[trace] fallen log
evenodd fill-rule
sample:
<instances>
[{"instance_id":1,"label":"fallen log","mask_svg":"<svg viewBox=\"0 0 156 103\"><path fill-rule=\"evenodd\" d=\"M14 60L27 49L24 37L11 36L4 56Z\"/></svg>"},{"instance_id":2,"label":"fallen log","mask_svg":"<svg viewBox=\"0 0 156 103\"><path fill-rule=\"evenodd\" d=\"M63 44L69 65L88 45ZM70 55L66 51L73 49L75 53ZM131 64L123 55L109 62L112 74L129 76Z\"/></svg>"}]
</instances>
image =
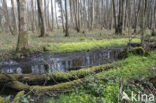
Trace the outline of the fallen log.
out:
<instances>
[{"instance_id":1,"label":"fallen log","mask_svg":"<svg viewBox=\"0 0 156 103\"><path fill-rule=\"evenodd\" d=\"M0 75L0 84L9 83L7 82L18 80L17 81L24 83L26 83L30 85L42 85L46 83L51 85L59 83L66 82L77 79L82 78L90 74L93 74L97 73L111 69L116 68L122 65L120 62L118 62L114 63L105 65L99 66L88 68L84 68L79 70L67 72L62 72L50 73L41 75L25 74L7 74L7 77L5 73L5 75ZM9 78L10 77L12 78ZM13 79L14 77L14 80Z\"/></svg>"}]
</instances>

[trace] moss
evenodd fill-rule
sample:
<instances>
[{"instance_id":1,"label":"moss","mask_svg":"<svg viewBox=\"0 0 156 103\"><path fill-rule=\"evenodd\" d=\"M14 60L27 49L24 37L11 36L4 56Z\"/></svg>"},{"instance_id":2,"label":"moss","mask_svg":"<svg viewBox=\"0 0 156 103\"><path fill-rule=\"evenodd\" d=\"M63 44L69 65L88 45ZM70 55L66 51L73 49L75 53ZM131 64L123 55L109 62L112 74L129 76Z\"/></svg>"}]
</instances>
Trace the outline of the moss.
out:
<instances>
[{"instance_id":1,"label":"moss","mask_svg":"<svg viewBox=\"0 0 156 103\"><path fill-rule=\"evenodd\" d=\"M0 103L3 103L5 99L4 98L0 96Z\"/></svg>"},{"instance_id":2,"label":"moss","mask_svg":"<svg viewBox=\"0 0 156 103\"><path fill-rule=\"evenodd\" d=\"M62 83L56 85L48 86L31 86L30 90L32 90L34 92L40 92L53 91L58 91L72 88L72 87L77 85L81 83L83 79L77 79L79 80L74 80L70 82Z\"/></svg>"},{"instance_id":3,"label":"moss","mask_svg":"<svg viewBox=\"0 0 156 103\"><path fill-rule=\"evenodd\" d=\"M24 92L26 91L20 91L16 96L12 102L13 103L18 103L20 98L20 97L24 96Z\"/></svg>"},{"instance_id":4,"label":"moss","mask_svg":"<svg viewBox=\"0 0 156 103\"><path fill-rule=\"evenodd\" d=\"M28 32L26 31L20 31L18 39L17 47L16 52L17 50L16 56L19 57L26 55L30 54L29 53L28 40Z\"/></svg>"},{"instance_id":5,"label":"moss","mask_svg":"<svg viewBox=\"0 0 156 103\"><path fill-rule=\"evenodd\" d=\"M81 41L83 41L88 40L84 37L81 37L80 40Z\"/></svg>"},{"instance_id":6,"label":"moss","mask_svg":"<svg viewBox=\"0 0 156 103\"><path fill-rule=\"evenodd\" d=\"M59 72L49 73L48 75L51 79L55 79L56 81L59 80L67 80L71 79L71 80L79 78L82 78L88 75L93 74L104 71L110 69L116 68L122 65L121 64L120 62L122 61L118 62L117 62L109 64L98 66L96 66L88 68L83 68L79 70L75 71L65 72Z\"/></svg>"},{"instance_id":7,"label":"moss","mask_svg":"<svg viewBox=\"0 0 156 103\"><path fill-rule=\"evenodd\" d=\"M29 88L29 86L17 81L12 81L10 85L9 86L10 88L21 91L22 90L28 90Z\"/></svg>"},{"instance_id":8,"label":"moss","mask_svg":"<svg viewBox=\"0 0 156 103\"><path fill-rule=\"evenodd\" d=\"M56 72L50 73L43 75L39 75L25 74L19 75L21 74L8 74L6 75L11 76L15 78L15 80L22 82L26 82L32 84L32 83L37 81L38 82L49 81L55 83L55 81L60 82L65 82L70 80L74 80L80 78L82 78L88 75L93 74L104 71L110 69L116 68L122 65L121 64L120 62L122 61L117 61L119 62L115 62L110 64L106 64L104 65L91 67L87 68L83 68L79 70L67 72ZM12 80L9 79L9 78L4 75L0 75L0 83L6 83Z\"/></svg>"},{"instance_id":9,"label":"moss","mask_svg":"<svg viewBox=\"0 0 156 103\"><path fill-rule=\"evenodd\" d=\"M144 48L140 47L137 47L135 48L129 49L131 50L126 49L118 54L118 58L120 59L127 58L129 54L139 55L144 56L150 55L149 54Z\"/></svg>"},{"instance_id":10,"label":"moss","mask_svg":"<svg viewBox=\"0 0 156 103\"><path fill-rule=\"evenodd\" d=\"M128 38L122 38L120 39L110 39L96 40L86 41L80 42L76 42L60 43L49 43L47 46L43 47L45 51L60 52L66 52L81 51L87 51L92 49L101 48L116 47L122 46L126 46L128 44L129 40ZM140 39L133 39L132 42L135 43L139 43L140 41Z\"/></svg>"}]
</instances>

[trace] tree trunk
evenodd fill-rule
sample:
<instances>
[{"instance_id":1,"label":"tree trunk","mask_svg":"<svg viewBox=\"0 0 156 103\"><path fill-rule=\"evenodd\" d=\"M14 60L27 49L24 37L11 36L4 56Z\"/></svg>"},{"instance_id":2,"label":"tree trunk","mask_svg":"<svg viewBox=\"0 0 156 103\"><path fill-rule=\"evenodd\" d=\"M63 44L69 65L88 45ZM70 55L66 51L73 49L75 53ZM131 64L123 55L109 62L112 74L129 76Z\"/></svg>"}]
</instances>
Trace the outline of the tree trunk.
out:
<instances>
[{"instance_id":1,"label":"tree trunk","mask_svg":"<svg viewBox=\"0 0 156 103\"><path fill-rule=\"evenodd\" d=\"M14 0L11 0L12 8L13 15L14 19L14 29L16 35L18 32L18 30L17 19L15 6Z\"/></svg>"},{"instance_id":2,"label":"tree trunk","mask_svg":"<svg viewBox=\"0 0 156 103\"><path fill-rule=\"evenodd\" d=\"M65 6L66 18L66 26L65 37L68 37L69 35L69 31L68 28L69 30L68 25L68 15L67 4L67 0L65 0Z\"/></svg>"},{"instance_id":3,"label":"tree trunk","mask_svg":"<svg viewBox=\"0 0 156 103\"><path fill-rule=\"evenodd\" d=\"M41 0L37 0L38 2L37 1L38 5L38 9L39 19L41 31L40 37L43 37L47 35L46 33L47 31L46 30L46 26L45 17L43 13L43 9Z\"/></svg>"},{"instance_id":4,"label":"tree trunk","mask_svg":"<svg viewBox=\"0 0 156 103\"><path fill-rule=\"evenodd\" d=\"M55 2L55 15L57 27L57 29L59 29L58 20L56 6L57 8L56 4L56 0L54 0Z\"/></svg>"},{"instance_id":5,"label":"tree trunk","mask_svg":"<svg viewBox=\"0 0 156 103\"><path fill-rule=\"evenodd\" d=\"M74 2L73 0L73 4L74 8L73 7L74 11L75 23L76 27L75 27L77 32L80 32L80 26L79 19L80 19L79 15L80 17L79 12L79 0L75 0Z\"/></svg>"},{"instance_id":6,"label":"tree trunk","mask_svg":"<svg viewBox=\"0 0 156 103\"><path fill-rule=\"evenodd\" d=\"M118 34L122 34L123 20L123 8L124 0L119 0L119 10L118 21L118 25L116 29L116 33Z\"/></svg>"},{"instance_id":7,"label":"tree trunk","mask_svg":"<svg viewBox=\"0 0 156 103\"><path fill-rule=\"evenodd\" d=\"M152 22L152 35L156 35L155 29L155 25L156 15L156 1L154 0L153 1L153 5L152 9L153 13Z\"/></svg>"},{"instance_id":8,"label":"tree trunk","mask_svg":"<svg viewBox=\"0 0 156 103\"><path fill-rule=\"evenodd\" d=\"M26 0L17 0L18 2L18 9L19 23L19 34L18 38L17 49L16 50L19 55L19 56L24 55L26 55L28 52L28 38L27 25L26 16L27 18L26 12L27 14L26 7Z\"/></svg>"},{"instance_id":9,"label":"tree trunk","mask_svg":"<svg viewBox=\"0 0 156 103\"><path fill-rule=\"evenodd\" d=\"M94 25L94 15L95 17L94 13L95 15L94 6L94 0L92 0L91 5L91 11L92 9L91 14L91 28L89 29L93 29Z\"/></svg>"},{"instance_id":10,"label":"tree trunk","mask_svg":"<svg viewBox=\"0 0 156 103\"><path fill-rule=\"evenodd\" d=\"M115 0L112 0L113 6L113 10L114 22L115 32L117 32L117 28L116 15L116 9L115 4Z\"/></svg>"},{"instance_id":11,"label":"tree trunk","mask_svg":"<svg viewBox=\"0 0 156 103\"><path fill-rule=\"evenodd\" d=\"M9 30L13 36L14 35L15 35L12 29L10 22L10 18L8 9L7 5L6 0L3 0L3 4L5 12L5 16L7 28L6 27L7 31Z\"/></svg>"},{"instance_id":12,"label":"tree trunk","mask_svg":"<svg viewBox=\"0 0 156 103\"><path fill-rule=\"evenodd\" d=\"M144 45L144 36L145 22L145 10L146 6L145 8L146 2L146 0L142 0L142 17L141 15L142 20L142 24L141 29L142 29L141 38L141 43L143 47Z\"/></svg>"},{"instance_id":13,"label":"tree trunk","mask_svg":"<svg viewBox=\"0 0 156 103\"><path fill-rule=\"evenodd\" d=\"M54 28L54 11L53 4L53 0L51 0L51 8L52 20L52 32Z\"/></svg>"},{"instance_id":14,"label":"tree trunk","mask_svg":"<svg viewBox=\"0 0 156 103\"><path fill-rule=\"evenodd\" d=\"M64 21L64 16L63 9L62 0L60 0L61 13L61 17L62 21L63 32L65 32L65 27L64 24L65 26Z\"/></svg>"},{"instance_id":15,"label":"tree trunk","mask_svg":"<svg viewBox=\"0 0 156 103\"><path fill-rule=\"evenodd\" d=\"M138 7L135 17L134 32L135 34L137 30L137 28L138 20L140 11L141 1L142 0L139 0ZM137 1L136 0L136 2L137 2Z\"/></svg>"}]
</instances>

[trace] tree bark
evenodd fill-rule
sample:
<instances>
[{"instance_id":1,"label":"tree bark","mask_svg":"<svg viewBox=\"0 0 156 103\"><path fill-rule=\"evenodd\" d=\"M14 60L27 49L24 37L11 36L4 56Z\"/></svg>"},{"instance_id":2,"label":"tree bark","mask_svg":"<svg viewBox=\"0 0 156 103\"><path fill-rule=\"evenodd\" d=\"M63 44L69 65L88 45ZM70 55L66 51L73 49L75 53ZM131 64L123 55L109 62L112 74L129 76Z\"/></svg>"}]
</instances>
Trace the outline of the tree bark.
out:
<instances>
[{"instance_id":1,"label":"tree bark","mask_svg":"<svg viewBox=\"0 0 156 103\"><path fill-rule=\"evenodd\" d=\"M138 7L137 12L136 10L135 21L134 28L134 32L135 34L137 30L138 20L140 11L141 1L142 0L139 0Z\"/></svg>"},{"instance_id":2,"label":"tree bark","mask_svg":"<svg viewBox=\"0 0 156 103\"><path fill-rule=\"evenodd\" d=\"M65 26L64 21L64 16L63 9L62 0L60 0L61 13L61 17L62 21L63 32L65 32L65 27L64 24Z\"/></svg>"},{"instance_id":3,"label":"tree bark","mask_svg":"<svg viewBox=\"0 0 156 103\"><path fill-rule=\"evenodd\" d=\"M69 35L69 31L68 28L69 30L68 23L68 13L67 4L67 0L65 0L65 6L66 18L66 28L65 37L68 37Z\"/></svg>"},{"instance_id":4,"label":"tree bark","mask_svg":"<svg viewBox=\"0 0 156 103\"><path fill-rule=\"evenodd\" d=\"M92 0L91 5L91 10L92 8L91 15L91 28L89 29L93 29L94 25L94 18L95 14L94 7L94 0Z\"/></svg>"},{"instance_id":5,"label":"tree bark","mask_svg":"<svg viewBox=\"0 0 156 103\"><path fill-rule=\"evenodd\" d=\"M146 0L142 0L142 18L141 16L142 20L142 24L141 29L142 29L141 38L141 43L144 48L144 32L145 26L144 28L145 24L145 12L146 4Z\"/></svg>"},{"instance_id":6,"label":"tree bark","mask_svg":"<svg viewBox=\"0 0 156 103\"><path fill-rule=\"evenodd\" d=\"M54 11L53 4L53 0L51 0L51 8L52 20L52 32L54 29Z\"/></svg>"},{"instance_id":7,"label":"tree bark","mask_svg":"<svg viewBox=\"0 0 156 103\"><path fill-rule=\"evenodd\" d=\"M56 8L57 8L56 4L56 0L54 0L55 2L55 15L57 27L58 30L59 28L58 21L57 12Z\"/></svg>"},{"instance_id":8,"label":"tree bark","mask_svg":"<svg viewBox=\"0 0 156 103\"><path fill-rule=\"evenodd\" d=\"M152 9L153 13L152 22L152 35L156 35L155 28L156 15L156 1L154 0L153 1L153 5Z\"/></svg>"},{"instance_id":9,"label":"tree bark","mask_svg":"<svg viewBox=\"0 0 156 103\"><path fill-rule=\"evenodd\" d=\"M12 29L10 22L10 18L8 9L7 5L6 0L3 0L3 4L5 12L5 16L7 28L6 27L7 31L6 29L7 32L10 31L12 35L15 35Z\"/></svg>"},{"instance_id":10,"label":"tree bark","mask_svg":"<svg viewBox=\"0 0 156 103\"><path fill-rule=\"evenodd\" d=\"M118 24L116 30L117 35L118 34L122 34L123 20L123 8L124 0L119 0L119 11L118 20Z\"/></svg>"},{"instance_id":11,"label":"tree bark","mask_svg":"<svg viewBox=\"0 0 156 103\"><path fill-rule=\"evenodd\" d=\"M16 13L14 0L11 0L12 8L13 15L14 19L14 28L15 34L18 34L18 29L17 18Z\"/></svg>"},{"instance_id":12,"label":"tree bark","mask_svg":"<svg viewBox=\"0 0 156 103\"><path fill-rule=\"evenodd\" d=\"M39 19L41 31L40 37L43 37L47 35L46 32L47 32L46 27L45 17L43 13L43 9L41 0L37 0L38 2L37 1L38 5L38 9Z\"/></svg>"},{"instance_id":13,"label":"tree bark","mask_svg":"<svg viewBox=\"0 0 156 103\"><path fill-rule=\"evenodd\" d=\"M117 28L116 15L116 9L115 4L115 0L112 0L113 6L113 10L114 22L115 32L117 32Z\"/></svg>"},{"instance_id":14,"label":"tree bark","mask_svg":"<svg viewBox=\"0 0 156 103\"><path fill-rule=\"evenodd\" d=\"M26 55L28 52L28 36L27 27L26 23L27 25L26 16L27 18L26 13L27 13L26 8L26 0L17 0L18 2L18 9L19 23L19 34L18 38L17 49L16 50L19 55L19 56L24 55Z\"/></svg>"}]
</instances>

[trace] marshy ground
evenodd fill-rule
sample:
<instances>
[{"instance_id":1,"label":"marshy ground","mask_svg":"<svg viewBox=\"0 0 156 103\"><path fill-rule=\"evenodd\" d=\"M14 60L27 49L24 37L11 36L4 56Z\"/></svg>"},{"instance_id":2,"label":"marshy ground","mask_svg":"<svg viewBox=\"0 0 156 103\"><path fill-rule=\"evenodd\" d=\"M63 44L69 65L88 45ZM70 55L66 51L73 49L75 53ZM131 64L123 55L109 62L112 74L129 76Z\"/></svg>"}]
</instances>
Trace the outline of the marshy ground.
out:
<instances>
[{"instance_id":1,"label":"marshy ground","mask_svg":"<svg viewBox=\"0 0 156 103\"><path fill-rule=\"evenodd\" d=\"M31 54L28 58L19 59L19 65L15 66L12 66L12 69L7 69L6 73L2 72L1 73L0 81L1 87L9 89L14 90L13 94L15 94L19 91L24 90L18 93L14 100L21 101L26 100L33 103L35 102L40 103L78 103L104 103L102 102L111 103L116 103L116 101L123 102L118 99L122 97L122 92L125 91L128 95L132 91L136 92L139 91L142 93L152 94L156 95L155 86L155 79L154 81L156 70L155 72L156 60L156 50L149 51L148 55L144 55L144 50L140 49L142 51L136 52L129 52L124 59L117 61L105 63L96 64L96 62L102 57L94 58L95 65L86 66L79 67L78 70L71 70L67 72L61 71L57 71L40 73L34 74L31 71L35 69L33 67L29 72L21 73L13 72L10 74L6 74L8 70L13 70L18 71L14 68L18 68L21 62L21 66L23 62L24 66L35 63L37 58L42 61L44 56L50 57L49 61L50 60L55 61L52 59L58 57L62 60L61 58L74 58L74 56L85 57L84 53L92 53L93 51L97 53L107 50L111 50L117 48L125 48L130 40L128 35L117 35L113 34L113 31L101 30L96 30L88 32L82 33L77 33L73 30L70 37L65 38L63 32L58 30L51 34L50 32L48 37L40 38L37 34L29 33L29 42ZM3 35L1 34L0 46L1 50L1 70L5 65L6 61L12 60L16 61L14 53L16 47L17 37L9 34ZM139 44L140 42L140 36L136 34L130 43ZM7 98L0 97L0 101L8 101ZM151 37L152 43L155 43L155 37ZM109 60L108 54L107 56L103 56L102 60L106 58ZM79 64L84 63L80 58ZM41 71L44 68L38 67ZM51 65L54 65L54 63L49 62ZM23 95L25 90L25 92L28 95ZM147 30L145 34L149 35ZM49 64L45 62L41 64ZM11 68L12 63L11 65L7 68ZM35 62L31 62L32 59ZM50 67L45 66L49 69ZM6 39L1 39L6 37ZM6 84L5 86L2 84ZM29 69L25 68L23 69Z\"/></svg>"}]
</instances>

